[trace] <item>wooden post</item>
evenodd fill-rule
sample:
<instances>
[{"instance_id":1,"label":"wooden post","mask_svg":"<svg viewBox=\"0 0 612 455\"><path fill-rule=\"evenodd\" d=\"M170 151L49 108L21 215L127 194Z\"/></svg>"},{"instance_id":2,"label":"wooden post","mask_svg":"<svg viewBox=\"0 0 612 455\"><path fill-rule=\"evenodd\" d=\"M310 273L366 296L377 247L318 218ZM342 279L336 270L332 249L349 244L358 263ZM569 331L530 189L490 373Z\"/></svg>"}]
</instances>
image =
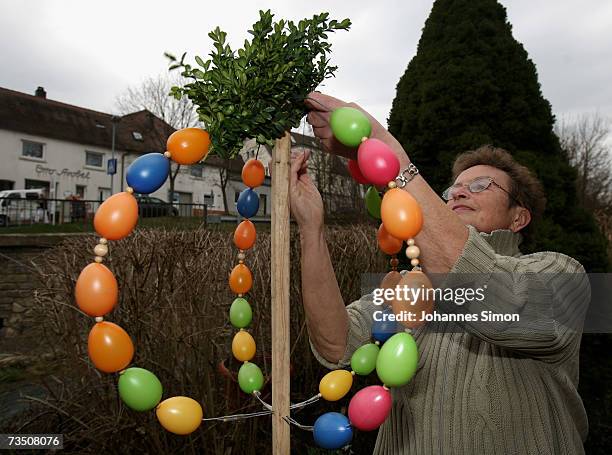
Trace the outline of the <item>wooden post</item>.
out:
<instances>
[{"instance_id":1,"label":"wooden post","mask_svg":"<svg viewBox=\"0 0 612 455\"><path fill-rule=\"evenodd\" d=\"M290 133L286 132L284 137L276 141L272 156L272 173L271 248L271 271L272 365L272 406L274 411L272 424L273 428L272 441L274 455L286 455L290 453L290 428L288 423L283 420L283 416L289 416L290 398L290 333L289 329L290 253L290 227L289 194L291 142Z\"/></svg>"}]
</instances>

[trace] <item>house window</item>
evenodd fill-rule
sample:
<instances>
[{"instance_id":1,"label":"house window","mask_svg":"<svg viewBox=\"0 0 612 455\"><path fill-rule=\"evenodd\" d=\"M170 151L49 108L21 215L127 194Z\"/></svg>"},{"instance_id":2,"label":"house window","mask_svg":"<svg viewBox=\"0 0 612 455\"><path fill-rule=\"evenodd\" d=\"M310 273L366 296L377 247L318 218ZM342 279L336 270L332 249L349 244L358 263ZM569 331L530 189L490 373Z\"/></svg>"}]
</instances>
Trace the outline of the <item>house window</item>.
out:
<instances>
[{"instance_id":1,"label":"house window","mask_svg":"<svg viewBox=\"0 0 612 455\"><path fill-rule=\"evenodd\" d=\"M50 183L46 181L42 181L30 179L25 179L24 184L24 188L27 189L46 189L48 193L50 187Z\"/></svg>"},{"instance_id":2,"label":"house window","mask_svg":"<svg viewBox=\"0 0 612 455\"><path fill-rule=\"evenodd\" d=\"M201 164L195 164L190 166L190 173L192 176L202 178L203 174L203 165Z\"/></svg>"},{"instance_id":3,"label":"house window","mask_svg":"<svg viewBox=\"0 0 612 455\"><path fill-rule=\"evenodd\" d=\"M86 186L82 185L76 185L76 190L75 194L81 199L83 199L85 198Z\"/></svg>"},{"instance_id":4,"label":"house window","mask_svg":"<svg viewBox=\"0 0 612 455\"><path fill-rule=\"evenodd\" d=\"M32 158L43 159L43 148L44 144L36 142L31 141L23 140L22 151L22 156Z\"/></svg>"},{"instance_id":5,"label":"house window","mask_svg":"<svg viewBox=\"0 0 612 455\"><path fill-rule=\"evenodd\" d=\"M7 190L12 190L14 186L14 181L6 180L0 180L0 191Z\"/></svg>"},{"instance_id":6,"label":"house window","mask_svg":"<svg viewBox=\"0 0 612 455\"><path fill-rule=\"evenodd\" d=\"M102 168L103 166L103 154L101 153L86 151L86 165L88 166Z\"/></svg>"}]
</instances>

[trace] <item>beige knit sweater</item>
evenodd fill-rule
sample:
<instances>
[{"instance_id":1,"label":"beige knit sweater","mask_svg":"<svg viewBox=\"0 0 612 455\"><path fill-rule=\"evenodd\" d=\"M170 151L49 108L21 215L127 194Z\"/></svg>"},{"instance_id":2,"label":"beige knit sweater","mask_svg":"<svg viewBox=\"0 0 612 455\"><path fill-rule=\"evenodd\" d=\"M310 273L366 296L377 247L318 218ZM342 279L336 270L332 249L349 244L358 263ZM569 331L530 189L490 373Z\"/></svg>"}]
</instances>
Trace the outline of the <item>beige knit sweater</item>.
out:
<instances>
[{"instance_id":1,"label":"beige knit sweater","mask_svg":"<svg viewBox=\"0 0 612 455\"><path fill-rule=\"evenodd\" d=\"M479 313L484 309L496 312L534 312L543 315L534 329L503 324L476 324L452 322L431 322L413 331L420 355L417 372L407 386L392 388L393 404L391 413L379 430L374 453L389 455L412 454L470 454L548 454L555 455L584 453L583 445L588 429L586 412L577 391L580 332L556 321L545 302L554 301L557 308L577 310L578 316L583 315L590 300L590 289L584 269L577 261L560 253L546 252L522 255L518 247L521 236L506 229L480 234L469 225L469 238L446 286L453 280L456 286L467 273L485 277L492 295L481 302L474 302L457 307L463 312ZM326 368L335 369L349 366L352 352L371 340L372 312L381 308L372 304L372 293L347 306L350 324L345 355L338 365L328 362L311 346L315 356ZM577 279L568 281L569 273Z\"/></svg>"}]
</instances>

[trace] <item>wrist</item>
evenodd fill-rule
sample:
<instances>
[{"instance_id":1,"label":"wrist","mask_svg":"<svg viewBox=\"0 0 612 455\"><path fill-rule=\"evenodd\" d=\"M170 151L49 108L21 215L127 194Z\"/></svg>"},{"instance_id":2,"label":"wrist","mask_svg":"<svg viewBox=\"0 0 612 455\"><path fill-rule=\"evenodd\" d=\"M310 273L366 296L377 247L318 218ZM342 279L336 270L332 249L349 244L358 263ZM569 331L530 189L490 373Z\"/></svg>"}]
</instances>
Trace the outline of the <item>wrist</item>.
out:
<instances>
[{"instance_id":1,"label":"wrist","mask_svg":"<svg viewBox=\"0 0 612 455\"><path fill-rule=\"evenodd\" d=\"M318 241L323 235L324 229L324 225L300 225L299 230L300 238L302 242L307 241L311 241L313 240Z\"/></svg>"}]
</instances>

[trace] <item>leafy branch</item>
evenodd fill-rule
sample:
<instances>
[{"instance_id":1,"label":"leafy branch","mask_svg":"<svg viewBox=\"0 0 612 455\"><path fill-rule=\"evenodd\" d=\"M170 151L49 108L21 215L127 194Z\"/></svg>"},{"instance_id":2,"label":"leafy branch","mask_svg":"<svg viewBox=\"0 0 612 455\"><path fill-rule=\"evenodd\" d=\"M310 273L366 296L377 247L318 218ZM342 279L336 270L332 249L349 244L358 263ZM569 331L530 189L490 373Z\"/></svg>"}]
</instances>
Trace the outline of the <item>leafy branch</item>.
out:
<instances>
[{"instance_id":1,"label":"leafy branch","mask_svg":"<svg viewBox=\"0 0 612 455\"><path fill-rule=\"evenodd\" d=\"M325 79L333 76L338 67L330 66L331 44L326 41L330 32L350 29L350 20L328 20L330 14L325 12L295 23L283 20L273 23L273 14L269 11L260 11L260 18L249 32L252 36L251 40L245 40L243 48L233 51L226 41L227 34L218 27L207 35L213 40L213 49L207 61L196 55L196 67L185 62L186 52L178 59L169 53L164 54L170 61L170 70L182 68L182 76L193 81L181 87L173 86L169 94L179 100L186 95L197 108L198 117L205 125L212 138L212 153L225 158L236 156L246 138L255 138L259 144L273 145L275 139L279 138L292 127L297 127L307 110L303 102L306 96Z\"/></svg>"}]
</instances>

